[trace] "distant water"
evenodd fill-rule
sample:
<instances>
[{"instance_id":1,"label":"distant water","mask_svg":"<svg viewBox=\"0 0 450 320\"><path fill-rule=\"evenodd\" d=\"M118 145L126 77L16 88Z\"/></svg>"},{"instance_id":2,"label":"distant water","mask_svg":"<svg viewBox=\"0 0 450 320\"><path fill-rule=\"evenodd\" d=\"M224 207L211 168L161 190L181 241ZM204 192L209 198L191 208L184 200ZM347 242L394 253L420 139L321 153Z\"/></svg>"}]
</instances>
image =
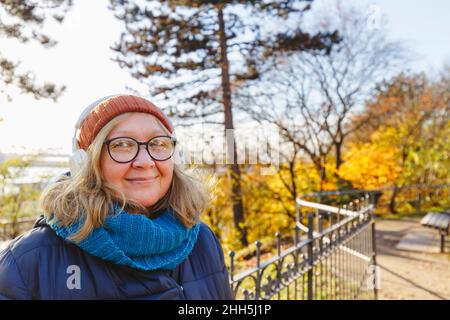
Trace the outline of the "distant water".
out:
<instances>
[{"instance_id":1,"label":"distant water","mask_svg":"<svg viewBox=\"0 0 450 320\"><path fill-rule=\"evenodd\" d=\"M60 175L70 170L69 168L57 167L34 166L30 166L24 170L21 176L16 178L9 183L16 184L42 183L50 180L55 177Z\"/></svg>"},{"instance_id":2,"label":"distant water","mask_svg":"<svg viewBox=\"0 0 450 320\"><path fill-rule=\"evenodd\" d=\"M11 184L25 184L44 183L48 181L54 177L58 176L65 172L69 171L68 164L69 155L55 155L48 154L44 155L41 155L36 158L32 160L31 164L27 168L23 170L20 175L8 182ZM0 154L0 162L8 158L15 157L27 157L30 155L4 154Z\"/></svg>"}]
</instances>

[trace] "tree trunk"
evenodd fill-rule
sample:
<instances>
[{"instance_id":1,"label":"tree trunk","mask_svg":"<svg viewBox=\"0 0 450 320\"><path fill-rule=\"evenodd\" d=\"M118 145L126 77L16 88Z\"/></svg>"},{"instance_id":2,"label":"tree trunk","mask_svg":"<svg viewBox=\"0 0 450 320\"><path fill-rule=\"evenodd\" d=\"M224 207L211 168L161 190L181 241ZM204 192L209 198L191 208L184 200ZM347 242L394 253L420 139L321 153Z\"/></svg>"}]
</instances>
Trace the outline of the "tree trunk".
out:
<instances>
[{"instance_id":1,"label":"tree trunk","mask_svg":"<svg viewBox=\"0 0 450 320\"><path fill-rule=\"evenodd\" d=\"M392 214L397 214L398 212L395 207L396 207L396 198L399 193L401 189L395 186L389 203L389 209Z\"/></svg>"},{"instance_id":2,"label":"tree trunk","mask_svg":"<svg viewBox=\"0 0 450 320\"><path fill-rule=\"evenodd\" d=\"M223 15L223 6L219 4L218 9L219 31L220 40L221 62L221 71L223 99L225 122L225 127L226 133L231 134L228 138L232 139L233 143L227 143L227 160L231 154L233 161L230 168L231 170L232 198L233 210L233 218L235 227L240 235L240 241L243 246L248 246L247 231L244 225L244 216L242 196L241 185L241 176L240 169L237 163L237 155L233 129L234 129L233 123L232 112L231 94L229 68L229 63L227 55L227 42L225 30L225 23Z\"/></svg>"},{"instance_id":3,"label":"tree trunk","mask_svg":"<svg viewBox=\"0 0 450 320\"><path fill-rule=\"evenodd\" d=\"M339 176L338 171L340 167L342 164L342 155L341 151L342 147L342 142L338 142L340 143L335 143L335 148L336 164L335 169L336 167L336 176Z\"/></svg>"},{"instance_id":4,"label":"tree trunk","mask_svg":"<svg viewBox=\"0 0 450 320\"><path fill-rule=\"evenodd\" d=\"M294 200L294 202L296 202L297 194L296 180L295 169L295 156L294 158L289 164L289 169L291 181L292 187L292 196Z\"/></svg>"},{"instance_id":5,"label":"tree trunk","mask_svg":"<svg viewBox=\"0 0 450 320\"><path fill-rule=\"evenodd\" d=\"M324 184L326 181L327 177L326 166L326 162L323 156L321 156L320 161L320 165L318 169L319 169L320 177L320 191L323 191L324 189Z\"/></svg>"}]
</instances>

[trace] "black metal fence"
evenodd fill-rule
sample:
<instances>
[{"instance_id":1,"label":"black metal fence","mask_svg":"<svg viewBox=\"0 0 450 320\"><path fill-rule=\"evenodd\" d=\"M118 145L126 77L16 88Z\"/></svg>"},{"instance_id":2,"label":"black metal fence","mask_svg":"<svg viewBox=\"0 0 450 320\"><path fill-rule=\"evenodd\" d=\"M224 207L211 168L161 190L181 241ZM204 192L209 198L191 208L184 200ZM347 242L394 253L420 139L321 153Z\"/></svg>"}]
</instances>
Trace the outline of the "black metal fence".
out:
<instances>
[{"instance_id":1,"label":"black metal fence","mask_svg":"<svg viewBox=\"0 0 450 320\"><path fill-rule=\"evenodd\" d=\"M280 233L276 234L277 238L276 255L261 263L261 241L256 241L256 266L236 274L235 253L230 250L230 283L236 299L255 300L265 300L274 299L293 300L306 299L310 300L333 299L376 299L379 279L377 275L375 237L374 205L370 203L369 195L359 199L341 208L306 201L298 199L298 212L294 235L294 245L282 251L282 237Z\"/></svg>"}]
</instances>

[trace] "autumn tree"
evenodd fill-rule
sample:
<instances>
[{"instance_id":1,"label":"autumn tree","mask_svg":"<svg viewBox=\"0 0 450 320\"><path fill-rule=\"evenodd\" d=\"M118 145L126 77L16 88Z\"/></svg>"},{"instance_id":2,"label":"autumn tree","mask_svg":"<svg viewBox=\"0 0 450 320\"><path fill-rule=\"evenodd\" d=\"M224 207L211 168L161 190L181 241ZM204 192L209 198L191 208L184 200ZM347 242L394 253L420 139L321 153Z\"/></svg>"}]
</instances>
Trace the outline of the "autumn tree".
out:
<instances>
[{"instance_id":1,"label":"autumn tree","mask_svg":"<svg viewBox=\"0 0 450 320\"><path fill-rule=\"evenodd\" d=\"M128 69L133 76L148 85L151 96L155 99L161 98L170 101L169 114L183 120L184 125L201 122L215 126L216 130L228 130L230 139L234 141L233 130L235 128L233 106L233 90L238 86L250 80L257 80L260 76L266 59L277 52L312 50L328 50L337 37L336 33L306 33L300 28L298 23L305 11L309 10L309 1L294 0L288 1L275 0L261 1L228 0L192 1L178 0L142 1L111 0L111 7L118 19L124 22L125 30L121 36L120 42L112 47L117 53L116 60L121 67ZM242 245L248 245L246 226L243 224L244 218L241 184L241 171L237 163L236 143L227 143L226 159L230 159L231 199L235 227L239 232Z\"/></svg>"},{"instance_id":2,"label":"autumn tree","mask_svg":"<svg viewBox=\"0 0 450 320\"><path fill-rule=\"evenodd\" d=\"M45 0L41 1L21 0L6 0L0 2L0 34L7 38L12 38L22 43L26 43L30 41L36 41L44 47L48 48L56 45L56 41L40 31L47 19L52 19L58 22L63 22L66 13L72 5L72 0ZM56 100L64 90L65 86L58 86L49 82L38 84L35 76L32 72L19 70L20 62L12 60L2 55L0 50L0 92L6 95L9 100L13 100L8 91L8 87L12 87L20 88L21 92L33 95L35 99L46 98L50 98Z\"/></svg>"},{"instance_id":3,"label":"autumn tree","mask_svg":"<svg viewBox=\"0 0 450 320\"><path fill-rule=\"evenodd\" d=\"M20 231L18 222L22 218L32 217L36 216L36 202L40 193L40 187L31 184L23 183L17 183L17 180L23 177L33 158L26 159L18 158L8 158L0 163L0 219L7 222L9 225L7 237L12 238L16 237Z\"/></svg>"},{"instance_id":4,"label":"autumn tree","mask_svg":"<svg viewBox=\"0 0 450 320\"><path fill-rule=\"evenodd\" d=\"M311 51L297 53L279 54L275 56L273 71L265 77L265 86L258 83L258 87L248 91L246 95L242 95L242 105L252 105L247 109L252 118L258 121L272 123L278 126L284 141L295 147L291 148L300 156L308 158L320 176L319 190L325 189L329 179L336 178L338 185L345 182L338 175L339 169L343 162L343 152L346 140L368 121L368 117L361 117L355 120L355 115L359 114L365 101L373 91L377 82L395 71L404 55L404 50L398 43L387 40L386 31L383 27L373 29L367 22L367 13L359 7L345 7L340 3L333 7L327 7L316 12L310 25L311 29L325 31L337 29L342 40L327 54ZM334 166L329 165L330 160L334 162Z\"/></svg>"},{"instance_id":5,"label":"autumn tree","mask_svg":"<svg viewBox=\"0 0 450 320\"><path fill-rule=\"evenodd\" d=\"M382 151L377 156L372 152L372 161L379 162L387 157L391 158L390 163L391 167L395 166L397 172L389 180L383 179L384 184L394 187L389 203L390 212L396 213L396 198L405 186L417 184L448 183L448 169L450 165L448 154L450 127L450 107L448 91L448 75L444 74L440 80L433 82L429 80L425 74L414 74L410 75L402 73L389 80L384 81L378 85L377 94L366 105L364 110L358 117L369 118L364 128L353 139L357 144L360 151L370 145L379 150L384 147L388 148L391 152ZM361 157L350 162L355 163L361 161ZM355 166L352 170L356 171L360 169ZM379 166L385 166L388 164L384 163ZM370 152L366 148L366 153Z\"/></svg>"}]
</instances>

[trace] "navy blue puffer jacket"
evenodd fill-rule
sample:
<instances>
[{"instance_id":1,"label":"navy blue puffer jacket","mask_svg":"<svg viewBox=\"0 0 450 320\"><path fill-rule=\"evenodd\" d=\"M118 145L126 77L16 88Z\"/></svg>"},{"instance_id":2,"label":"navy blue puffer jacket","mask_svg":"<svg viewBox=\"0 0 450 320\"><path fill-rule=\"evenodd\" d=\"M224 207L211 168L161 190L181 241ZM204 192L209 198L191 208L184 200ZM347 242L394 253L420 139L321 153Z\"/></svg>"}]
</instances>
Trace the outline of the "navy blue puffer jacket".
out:
<instances>
[{"instance_id":1,"label":"navy blue puffer jacket","mask_svg":"<svg viewBox=\"0 0 450 320\"><path fill-rule=\"evenodd\" d=\"M41 217L36 222L32 230L14 240L0 254L0 299L175 299L195 299L199 300L210 299L220 300L233 299L229 284L228 275L221 246L216 236L206 224L201 223L198 239L191 253L185 261L172 270L143 271L124 266L120 266L93 256L78 247L59 238Z\"/></svg>"}]
</instances>

